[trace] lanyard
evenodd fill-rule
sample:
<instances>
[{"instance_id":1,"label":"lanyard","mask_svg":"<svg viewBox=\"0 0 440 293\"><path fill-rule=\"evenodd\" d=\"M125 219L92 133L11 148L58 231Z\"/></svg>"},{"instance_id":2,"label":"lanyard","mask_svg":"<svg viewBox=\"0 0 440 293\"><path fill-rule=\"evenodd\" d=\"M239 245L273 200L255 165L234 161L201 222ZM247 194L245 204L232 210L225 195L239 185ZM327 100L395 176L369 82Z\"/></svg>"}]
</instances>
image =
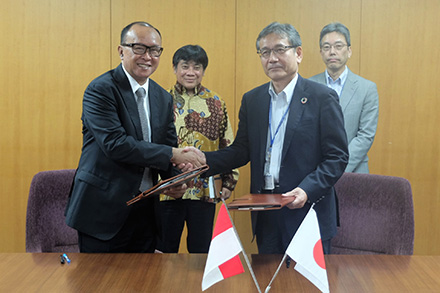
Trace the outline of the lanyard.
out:
<instances>
[{"instance_id":1,"label":"lanyard","mask_svg":"<svg viewBox=\"0 0 440 293\"><path fill-rule=\"evenodd\" d=\"M272 96L270 100L269 111L269 123L270 141L270 145L268 150L267 153L266 161L269 162L270 162L270 158L273 144L275 140L275 138L278 133L281 126L283 122L286 117L293 99L293 96L291 99L288 106L281 119L277 127L274 135L272 137L272 129L271 125L272 121Z\"/></svg>"}]
</instances>

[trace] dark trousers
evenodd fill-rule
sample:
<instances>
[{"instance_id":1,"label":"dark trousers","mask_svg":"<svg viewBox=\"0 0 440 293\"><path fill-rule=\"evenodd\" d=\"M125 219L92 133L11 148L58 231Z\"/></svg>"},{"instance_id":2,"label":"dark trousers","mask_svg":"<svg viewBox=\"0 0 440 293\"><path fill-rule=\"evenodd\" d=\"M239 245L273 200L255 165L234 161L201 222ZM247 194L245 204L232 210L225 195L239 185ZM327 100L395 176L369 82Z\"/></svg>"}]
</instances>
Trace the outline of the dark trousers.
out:
<instances>
[{"instance_id":1,"label":"dark trousers","mask_svg":"<svg viewBox=\"0 0 440 293\"><path fill-rule=\"evenodd\" d=\"M196 200L184 199L186 200L172 200L160 202L160 207L162 227L162 237L159 242L158 249L166 253L177 253L179 249L181 236L186 221L188 234L187 237L187 248L189 253L207 253L211 242L215 212L215 204Z\"/></svg>"},{"instance_id":2,"label":"dark trousers","mask_svg":"<svg viewBox=\"0 0 440 293\"><path fill-rule=\"evenodd\" d=\"M126 221L121 229L114 237L109 240L101 240L90 235L79 232L78 231L80 252L89 253L138 253L149 252L151 253L155 251L157 238L157 230L155 212L155 205L157 207L157 198L153 197L150 197L136 203L131 206L131 211Z\"/></svg>"},{"instance_id":3,"label":"dark trousers","mask_svg":"<svg viewBox=\"0 0 440 293\"><path fill-rule=\"evenodd\" d=\"M258 217L256 225L255 233L259 254L284 254L291 240L291 237L287 237L283 231L284 224L283 223L282 214L281 210L273 210L271 211L258 212ZM331 239L323 240L322 243L324 254L330 254L331 244Z\"/></svg>"}]
</instances>

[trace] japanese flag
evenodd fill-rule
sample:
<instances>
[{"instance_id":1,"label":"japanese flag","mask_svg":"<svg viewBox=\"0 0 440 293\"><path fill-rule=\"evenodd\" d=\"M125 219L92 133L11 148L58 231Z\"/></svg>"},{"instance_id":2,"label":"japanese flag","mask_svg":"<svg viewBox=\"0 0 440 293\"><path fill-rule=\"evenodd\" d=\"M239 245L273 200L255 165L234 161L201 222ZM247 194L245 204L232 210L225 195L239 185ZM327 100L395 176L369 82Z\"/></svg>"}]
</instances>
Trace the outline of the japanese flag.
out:
<instances>
[{"instance_id":1,"label":"japanese flag","mask_svg":"<svg viewBox=\"0 0 440 293\"><path fill-rule=\"evenodd\" d=\"M329 292L329 287L323 251L316 211L311 207L308 213L293 238L286 251L286 252L296 263L295 269L315 285L319 289L323 292Z\"/></svg>"},{"instance_id":2,"label":"japanese flag","mask_svg":"<svg viewBox=\"0 0 440 293\"><path fill-rule=\"evenodd\" d=\"M234 230L225 206L222 203L215 225L213 235L208 254L202 282L202 292L214 284L229 277L245 272L240 259L239 254L242 250L242 249L237 236Z\"/></svg>"}]
</instances>

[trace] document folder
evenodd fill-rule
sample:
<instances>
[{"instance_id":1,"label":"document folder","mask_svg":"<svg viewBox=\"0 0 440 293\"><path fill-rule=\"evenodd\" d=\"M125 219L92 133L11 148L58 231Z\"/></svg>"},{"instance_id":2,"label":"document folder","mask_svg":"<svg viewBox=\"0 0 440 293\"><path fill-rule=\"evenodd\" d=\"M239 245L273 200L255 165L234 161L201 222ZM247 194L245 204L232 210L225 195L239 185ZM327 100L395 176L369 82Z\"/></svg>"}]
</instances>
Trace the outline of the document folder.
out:
<instances>
[{"instance_id":1,"label":"document folder","mask_svg":"<svg viewBox=\"0 0 440 293\"><path fill-rule=\"evenodd\" d=\"M163 180L156 185L149 189L141 193L129 201L126 202L127 206L132 204L142 199L154 194L159 194L165 190L169 188L183 184L200 175L207 171L209 168L206 164L200 167L193 170L184 172L168 179Z\"/></svg>"},{"instance_id":2,"label":"document folder","mask_svg":"<svg viewBox=\"0 0 440 293\"><path fill-rule=\"evenodd\" d=\"M237 199L234 199L231 203L227 205L228 209L235 210L248 210L255 211L280 209L290 203L294 201L295 197L287 197L280 194L249 194L244 196Z\"/></svg>"}]
</instances>

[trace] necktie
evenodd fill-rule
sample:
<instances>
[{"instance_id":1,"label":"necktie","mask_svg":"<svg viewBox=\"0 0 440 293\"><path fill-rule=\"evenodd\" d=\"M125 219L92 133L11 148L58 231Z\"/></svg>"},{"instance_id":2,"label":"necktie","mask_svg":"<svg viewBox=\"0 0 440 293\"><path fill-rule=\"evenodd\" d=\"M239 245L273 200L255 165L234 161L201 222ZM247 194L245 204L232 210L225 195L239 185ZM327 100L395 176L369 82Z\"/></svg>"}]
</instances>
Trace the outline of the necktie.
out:
<instances>
[{"instance_id":1,"label":"necktie","mask_svg":"<svg viewBox=\"0 0 440 293\"><path fill-rule=\"evenodd\" d=\"M146 114L146 110L144 106L145 102L144 102L146 94L146 92L144 88L140 87L136 92L137 98L137 105L140 119L143 136L143 140L149 141L149 122Z\"/></svg>"},{"instance_id":2,"label":"necktie","mask_svg":"<svg viewBox=\"0 0 440 293\"><path fill-rule=\"evenodd\" d=\"M149 121L146 114L146 110L144 105L144 101L146 94L146 92L144 88L140 87L136 92L137 100L137 104L140 120L142 130L143 138L146 141L150 141L149 136ZM140 191L144 191L152 187L152 181L150 173L150 169L147 167L145 167L143 176L140 187Z\"/></svg>"}]
</instances>

